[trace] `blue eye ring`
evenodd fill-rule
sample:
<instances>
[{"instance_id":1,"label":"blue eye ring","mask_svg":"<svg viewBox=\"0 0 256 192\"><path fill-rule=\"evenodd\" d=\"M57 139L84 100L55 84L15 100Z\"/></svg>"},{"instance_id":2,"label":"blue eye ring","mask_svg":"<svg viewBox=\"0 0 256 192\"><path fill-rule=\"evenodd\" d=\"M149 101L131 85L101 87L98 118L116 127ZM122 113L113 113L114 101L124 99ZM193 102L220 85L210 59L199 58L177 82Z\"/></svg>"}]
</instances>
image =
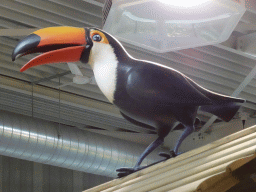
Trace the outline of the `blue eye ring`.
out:
<instances>
[{"instance_id":1,"label":"blue eye ring","mask_svg":"<svg viewBox=\"0 0 256 192\"><path fill-rule=\"evenodd\" d=\"M94 34L92 38L93 40L98 42L102 40L102 37L98 34Z\"/></svg>"}]
</instances>

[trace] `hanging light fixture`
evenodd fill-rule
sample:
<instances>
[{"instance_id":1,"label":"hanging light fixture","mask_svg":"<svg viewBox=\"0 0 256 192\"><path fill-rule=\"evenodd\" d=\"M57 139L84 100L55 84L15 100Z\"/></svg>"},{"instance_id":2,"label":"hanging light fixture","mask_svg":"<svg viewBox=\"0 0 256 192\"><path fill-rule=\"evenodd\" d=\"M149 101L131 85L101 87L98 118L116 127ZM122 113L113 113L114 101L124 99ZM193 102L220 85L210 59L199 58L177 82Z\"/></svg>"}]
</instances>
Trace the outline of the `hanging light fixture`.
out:
<instances>
[{"instance_id":1,"label":"hanging light fixture","mask_svg":"<svg viewBox=\"0 0 256 192\"><path fill-rule=\"evenodd\" d=\"M199 6L203 4L209 3L212 0L180 0L176 1L170 0L156 0L167 5L172 6L180 7L184 7L188 8L195 7Z\"/></svg>"},{"instance_id":2,"label":"hanging light fixture","mask_svg":"<svg viewBox=\"0 0 256 192\"><path fill-rule=\"evenodd\" d=\"M155 52L164 52L213 44L219 43L227 40L241 18L245 11L245 7L233 0L112 0L108 0L105 7L104 15L105 21L103 29L116 37L120 40Z\"/></svg>"}]
</instances>

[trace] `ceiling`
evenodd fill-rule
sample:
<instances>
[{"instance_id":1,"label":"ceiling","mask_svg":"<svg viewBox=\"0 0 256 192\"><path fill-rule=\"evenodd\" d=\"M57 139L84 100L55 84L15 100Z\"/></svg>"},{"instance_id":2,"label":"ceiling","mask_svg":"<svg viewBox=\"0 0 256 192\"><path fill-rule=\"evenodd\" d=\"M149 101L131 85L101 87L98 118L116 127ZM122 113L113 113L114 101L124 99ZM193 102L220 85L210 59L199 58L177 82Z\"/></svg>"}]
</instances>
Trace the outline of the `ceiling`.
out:
<instances>
[{"instance_id":1,"label":"ceiling","mask_svg":"<svg viewBox=\"0 0 256 192\"><path fill-rule=\"evenodd\" d=\"M32 114L37 117L74 126L121 138L127 137L123 134L138 133L136 138L134 136L129 140L138 141L142 136L149 135L145 141L145 143L152 139L151 135L153 132L133 125L122 118L116 107L109 103L96 84L86 84L84 85L72 84L59 88L57 86L72 82L73 75L71 74L67 64L60 64L39 66L28 70L22 73L18 71L26 62L34 56L25 56L14 62L11 61L11 54L13 49L20 39L30 31L32 32L38 28L43 28L53 26L97 27L102 28L102 9L106 0L6 0L0 0L0 87L2 90L1 109L7 110L28 115ZM242 37L246 38L250 34L256 33L256 3L249 3L249 0L246 4L247 10L232 34L228 41L217 45L201 47L160 54L152 52L127 44L123 44L127 50L133 57L158 62L178 70L185 74L204 87L208 89L222 94L231 95L236 91L242 91L238 96L247 100L240 111L246 112L250 119L254 117L256 110L256 79L254 78L250 81L250 77L254 77L254 71L250 74L256 65L256 57L245 52L253 52L253 50L246 50L242 47L238 46L238 39ZM93 77L93 73L89 66L78 63L83 74L88 77ZM211 115L200 112L199 117L204 123L208 121ZM235 118L240 118L238 113ZM35 82L32 88L31 82ZM245 80L248 80L248 86ZM220 122L218 119L215 123Z\"/></svg>"}]
</instances>

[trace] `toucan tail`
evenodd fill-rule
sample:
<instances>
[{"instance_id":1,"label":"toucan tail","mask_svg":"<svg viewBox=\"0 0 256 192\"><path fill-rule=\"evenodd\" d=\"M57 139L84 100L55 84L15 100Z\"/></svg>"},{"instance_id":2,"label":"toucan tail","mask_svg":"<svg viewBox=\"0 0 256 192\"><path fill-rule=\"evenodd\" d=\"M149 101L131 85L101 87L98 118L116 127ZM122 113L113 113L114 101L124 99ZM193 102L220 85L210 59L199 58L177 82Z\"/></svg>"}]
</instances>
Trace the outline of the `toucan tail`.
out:
<instances>
[{"instance_id":1,"label":"toucan tail","mask_svg":"<svg viewBox=\"0 0 256 192\"><path fill-rule=\"evenodd\" d=\"M193 81L189 79L188 79L191 84L192 85L205 96L211 100L212 101L212 105L204 105L200 107L201 110L207 112L211 113L217 116L223 120L227 122L231 120L239 109L241 105L241 104L245 102L245 100L240 98L236 98L220 94L213 92L202 87Z\"/></svg>"},{"instance_id":2,"label":"toucan tail","mask_svg":"<svg viewBox=\"0 0 256 192\"><path fill-rule=\"evenodd\" d=\"M237 112L239 109L241 105L241 103L237 103L232 102L223 104L208 105L202 106L201 105L200 110L211 113L217 116L223 120L227 122L231 120Z\"/></svg>"}]
</instances>

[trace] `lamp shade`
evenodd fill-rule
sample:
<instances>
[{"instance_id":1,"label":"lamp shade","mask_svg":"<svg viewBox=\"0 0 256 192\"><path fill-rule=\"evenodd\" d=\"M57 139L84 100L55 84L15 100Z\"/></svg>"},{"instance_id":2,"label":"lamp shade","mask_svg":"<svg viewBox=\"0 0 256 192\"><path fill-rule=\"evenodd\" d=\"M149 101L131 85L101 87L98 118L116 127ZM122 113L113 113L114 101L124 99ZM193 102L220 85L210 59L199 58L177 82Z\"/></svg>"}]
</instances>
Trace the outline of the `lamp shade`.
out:
<instances>
[{"instance_id":1,"label":"lamp shade","mask_svg":"<svg viewBox=\"0 0 256 192\"><path fill-rule=\"evenodd\" d=\"M219 43L227 40L241 18L245 11L245 7L238 3L231 0L197 0L191 1L180 0L176 1L170 0L112 0L112 5L105 22L103 29L116 37L121 41L153 51L158 52L164 52L213 44Z\"/></svg>"}]
</instances>

